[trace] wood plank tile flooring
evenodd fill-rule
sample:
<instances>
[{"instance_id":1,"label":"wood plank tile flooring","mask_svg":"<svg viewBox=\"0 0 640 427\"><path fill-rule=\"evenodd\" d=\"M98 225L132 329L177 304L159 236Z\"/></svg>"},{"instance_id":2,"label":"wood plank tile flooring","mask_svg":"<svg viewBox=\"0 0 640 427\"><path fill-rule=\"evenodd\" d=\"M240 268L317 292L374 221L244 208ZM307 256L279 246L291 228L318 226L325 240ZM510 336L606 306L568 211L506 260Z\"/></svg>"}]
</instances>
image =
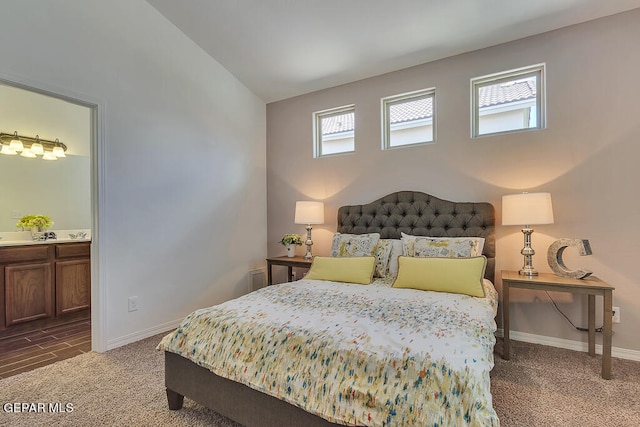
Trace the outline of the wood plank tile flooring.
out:
<instances>
[{"instance_id":1,"label":"wood plank tile flooring","mask_svg":"<svg viewBox=\"0 0 640 427\"><path fill-rule=\"evenodd\" d=\"M5 378L62 360L91 351L91 320L84 319L68 324L44 328L5 338L0 339L0 378Z\"/></svg>"}]
</instances>

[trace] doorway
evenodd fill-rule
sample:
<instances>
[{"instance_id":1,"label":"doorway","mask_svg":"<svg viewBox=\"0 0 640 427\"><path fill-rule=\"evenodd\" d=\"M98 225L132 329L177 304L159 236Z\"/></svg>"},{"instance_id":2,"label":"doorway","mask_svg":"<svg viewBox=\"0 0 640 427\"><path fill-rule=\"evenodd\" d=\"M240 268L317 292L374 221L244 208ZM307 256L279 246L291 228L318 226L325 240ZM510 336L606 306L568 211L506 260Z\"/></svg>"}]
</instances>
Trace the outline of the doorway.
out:
<instances>
[{"instance_id":1,"label":"doorway","mask_svg":"<svg viewBox=\"0 0 640 427\"><path fill-rule=\"evenodd\" d=\"M95 349L100 351L100 325L93 313L99 313L98 252L97 156L100 103L65 94L57 89L53 92L45 89L0 78L0 132L7 134L17 133L27 141L38 139L63 142L66 147L66 157L53 162L45 160L40 156L30 158L19 155L0 155L0 177L5 184L0 199L0 236L17 232L16 224L22 216L32 214L46 214L55 222L48 231L56 232L56 239L34 243L42 254L44 246L49 248L46 260L25 261L13 269L6 269L7 263L0 264L0 284L4 287L17 282L23 270L30 274L29 265L41 264L44 277L49 277L51 286L44 292L50 296L44 313L32 318L26 316L17 320L4 309L0 309L0 377L5 377ZM88 282L88 296L78 292L63 299L55 288L56 279L62 277L75 288L82 281L77 277L86 277ZM4 238L5 244L0 239L0 249L6 250L13 245ZM87 255L86 262L79 250L85 247ZM23 249L32 245L19 243ZM1 303L6 304L5 298L0 298Z\"/></svg>"}]
</instances>

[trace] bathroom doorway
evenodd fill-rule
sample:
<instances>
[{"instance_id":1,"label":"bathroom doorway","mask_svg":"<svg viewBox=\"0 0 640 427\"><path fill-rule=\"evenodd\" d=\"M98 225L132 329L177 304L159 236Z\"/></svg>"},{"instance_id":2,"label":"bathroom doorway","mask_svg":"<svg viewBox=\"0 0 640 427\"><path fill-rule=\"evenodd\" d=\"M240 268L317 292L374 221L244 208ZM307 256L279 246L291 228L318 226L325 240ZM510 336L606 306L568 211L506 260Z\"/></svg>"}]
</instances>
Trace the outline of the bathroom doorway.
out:
<instances>
[{"instance_id":1,"label":"bathroom doorway","mask_svg":"<svg viewBox=\"0 0 640 427\"><path fill-rule=\"evenodd\" d=\"M14 260L11 254L0 261L2 293L14 292L13 298L0 298L0 368L0 379L90 351L92 347L92 301L98 300L92 294L97 287L95 269L97 206L96 188L97 104L0 79L0 133L5 134L1 142L9 147L9 135L16 134L24 143L23 149L15 154L0 154L0 178L3 183L0 201L0 238L0 248L6 255L16 246L23 253L36 254ZM49 216L54 224L48 228L47 241L24 242L30 235L15 226L22 216L41 214ZM65 157L45 161L44 154L24 155L36 140L43 142L45 152L59 142L66 148ZM27 291L37 293L33 301L19 295ZM46 284L40 290L38 280Z\"/></svg>"}]
</instances>

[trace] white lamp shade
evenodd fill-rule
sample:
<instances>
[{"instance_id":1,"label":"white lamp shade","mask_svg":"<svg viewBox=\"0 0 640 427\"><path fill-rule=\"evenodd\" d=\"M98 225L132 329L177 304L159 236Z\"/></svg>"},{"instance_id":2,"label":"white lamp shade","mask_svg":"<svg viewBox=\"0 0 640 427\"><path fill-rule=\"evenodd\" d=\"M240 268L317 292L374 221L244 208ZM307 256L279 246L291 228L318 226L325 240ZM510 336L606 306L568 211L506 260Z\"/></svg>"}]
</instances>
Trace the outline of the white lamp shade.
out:
<instances>
[{"instance_id":1,"label":"white lamp shade","mask_svg":"<svg viewBox=\"0 0 640 427\"><path fill-rule=\"evenodd\" d=\"M22 141L16 138L10 142L10 149L14 150L15 151L23 151L24 147Z\"/></svg>"},{"instance_id":2,"label":"white lamp shade","mask_svg":"<svg viewBox=\"0 0 640 427\"><path fill-rule=\"evenodd\" d=\"M52 152L48 151L45 151L43 156L43 160L57 160L57 156L55 156Z\"/></svg>"},{"instance_id":3,"label":"white lamp shade","mask_svg":"<svg viewBox=\"0 0 640 427\"><path fill-rule=\"evenodd\" d=\"M57 146L52 149L53 156L54 154L55 156L56 157L66 157L63 147Z\"/></svg>"},{"instance_id":4,"label":"white lamp shade","mask_svg":"<svg viewBox=\"0 0 640 427\"><path fill-rule=\"evenodd\" d=\"M29 148L27 148L22 151L21 156L27 158L36 158L36 154L32 152Z\"/></svg>"},{"instance_id":5,"label":"white lamp shade","mask_svg":"<svg viewBox=\"0 0 640 427\"><path fill-rule=\"evenodd\" d=\"M0 149L0 154L13 155L17 155L17 152L14 150L9 147L11 146L5 145L3 143L1 150Z\"/></svg>"},{"instance_id":6,"label":"white lamp shade","mask_svg":"<svg viewBox=\"0 0 640 427\"><path fill-rule=\"evenodd\" d=\"M324 206L323 202L309 201L296 201L295 216L294 222L297 224L324 224Z\"/></svg>"},{"instance_id":7,"label":"white lamp shade","mask_svg":"<svg viewBox=\"0 0 640 427\"><path fill-rule=\"evenodd\" d=\"M34 154L43 155L44 153L44 149L42 144L38 142L36 142L31 145L30 149Z\"/></svg>"},{"instance_id":8,"label":"white lamp shade","mask_svg":"<svg viewBox=\"0 0 640 427\"><path fill-rule=\"evenodd\" d=\"M530 225L553 224L554 222L551 197L551 193L522 193L518 194L506 195L502 197L502 225Z\"/></svg>"}]
</instances>

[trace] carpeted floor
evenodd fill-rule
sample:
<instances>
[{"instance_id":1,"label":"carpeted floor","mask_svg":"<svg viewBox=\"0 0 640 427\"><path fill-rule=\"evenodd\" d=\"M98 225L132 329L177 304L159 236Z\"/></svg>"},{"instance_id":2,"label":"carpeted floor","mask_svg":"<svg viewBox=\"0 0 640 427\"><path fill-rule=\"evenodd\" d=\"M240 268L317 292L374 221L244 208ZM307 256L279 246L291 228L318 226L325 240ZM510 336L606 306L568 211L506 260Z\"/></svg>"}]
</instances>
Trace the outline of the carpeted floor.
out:
<instances>
[{"instance_id":1,"label":"carpeted floor","mask_svg":"<svg viewBox=\"0 0 640 427\"><path fill-rule=\"evenodd\" d=\"M239 425L187 399L181 411L168 411L163 383L163 355L154 348L160 339L160 335L101 354L89 353L0 381L0 426L204 426L235 427ZM492 373L493 403L503 426L598 426L635 427L640 425L640 362L613 359L613 379L608 381L600 378L600 357L592 358L582 353L513 341L512 361L501 360L501 342L496 345L496 365ZM59 403L61 409L70 404L72 411L55 413L35 412L9 413L13 403Z\"/></svg>"}]
</instances>

